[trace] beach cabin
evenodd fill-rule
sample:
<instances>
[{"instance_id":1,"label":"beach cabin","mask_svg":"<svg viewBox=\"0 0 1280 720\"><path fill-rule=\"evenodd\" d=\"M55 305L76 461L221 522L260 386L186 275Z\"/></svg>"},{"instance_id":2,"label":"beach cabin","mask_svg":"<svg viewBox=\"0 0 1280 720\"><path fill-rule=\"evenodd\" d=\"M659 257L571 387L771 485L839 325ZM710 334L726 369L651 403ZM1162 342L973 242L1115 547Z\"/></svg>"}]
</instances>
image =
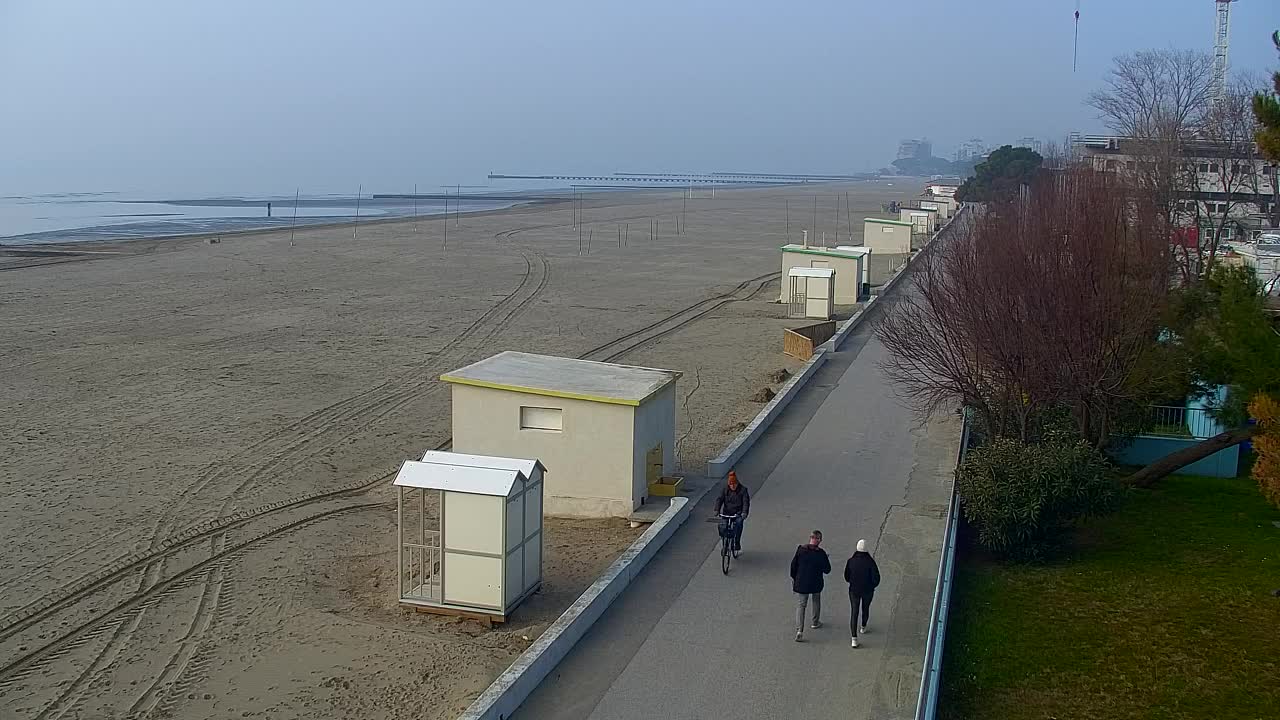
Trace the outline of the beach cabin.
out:
<instances>
[{"instance_id":1,"label":"beach cabin","mask_svg":"<svg viewBox=\"0 0 1280 720\"><path fill-rule=\"evenodd\" d=\"M650 483L661 484L675 468L675 386L680 372L508 351L442 375L441 380L451 384L453 450L466 453L538 458L556 470L546 480L545 511L549 515L573 517L628 517L648 499Z\"/></svg>"},{"instance_id":2,"label":"beach cabin","mask_svg":"<svg viewBox=\"0 0 1280 720\"><path fill-rule=\"evenodd\" d=\"M837 305L855 305L865 293L863 283L867 282L869 249L858 247L840 246L833 248L805 246L797 244L789 244L780 247L782 276L786 279L791 268L802 267L831 269L835 275L833 282L833 302ZM785 304L791 302L790 284L784 280L778 301Z\"/></svg>"},{"instance_id":3,"label":"beach cabin","mask_svg":"<svg viewBox=\"0 0 1280 720\"><path fill-rule=\"evenodd\" d=\"M926 185L926 193L934 196L953 197L958 190L959 185L954 183L944 182L931 182Z\"/></svg>"},{"instance_id":4,"label":"beach cabin","mask_svg":"<svg viewBox=\"0 0 1280 720\"><path fill-rule=\"evenodd\" d=\"M938 213L939 225L943 223L955 214L959 204L953 198L945 197L930 197L926 195L921 197L918 204L921 208L934 210Z\"/></svg>"},{"instance_id":5,"label":"beach cabin","mask_svg":"<svg viewBox=\"0 0 1280 720\"><path fill-rule=\"evenodd\" d=\"M932 234L939 225L939 212L936 208L914 207L899 207L899 220L911 223L913 227L913 232L917 234Z\"/></svg>"},{"instance_id":6,"label":"beach cabin","mask_svg":"<svg viewBox=\"0 0 1280 720\"><path fill-rule=\"evenodd\" d=\"M426 453L421 461L405 461L394 481L397 492L398 564L398 587L400 604L431 612L465 615L502 623L542 582L543 546L542 520L545 469L540 461L433 451Z\"/></svg>"},{"instance_id":7,"label":"beach cabin","mask_svg":"<svg viewBox=\"0 0 1280 720\"><path fill-rule=\"evenodd\" d=\"M834 291L836 272L828 267L792 267L787 272L787 284L789 288L788 315L792 317L801 317L828 320L834 316Z\"/></svg>"},{"instance_id":8,"label":"beach cabin","mask_svg":"<svg viewBox=\"0 0 1280 720\"><path fill-rule=\"evenodd\" d=\"M876 253L899 254L910 254L912 248L911 241L914 227L911 222L874 218L864 218L864 225L863 246Z\"/></svg>"}]
</instances>

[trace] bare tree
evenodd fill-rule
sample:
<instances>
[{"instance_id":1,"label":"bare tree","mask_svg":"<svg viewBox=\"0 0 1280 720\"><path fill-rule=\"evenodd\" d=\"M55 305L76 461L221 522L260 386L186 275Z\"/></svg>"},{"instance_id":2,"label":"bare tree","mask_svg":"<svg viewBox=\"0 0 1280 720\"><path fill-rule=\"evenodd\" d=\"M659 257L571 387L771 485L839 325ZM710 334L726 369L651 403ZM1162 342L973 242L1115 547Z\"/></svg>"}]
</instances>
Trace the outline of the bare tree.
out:
<instances>
[{"instance_id":1,"label":"bare tree","mask_svg":"<svg viewBox=\"0 0 1280 720\"><path fill-rule=\"evenodd\" d=\"M1126 168L1156 206L1164 209L1172 224L1186 224L1191 210L1182 200L1199 189L1198 169L1187 161L1187 144L1195 140L1200 124L1211 101L1211 82L1212 56L1206 52L1178 50L1146 50L1116 57L1105 88L1092 94L1087 102L1098 111L1108 128L1124 139L1122 150L1133 159L1133 168Z\"/></svg>"},{"instance_id":2,"label":"bare tree","mask_svg":"<svg viewBox=\"0 0 1280 720\"><path fill-rule=\"evenodd\" d=\"M1041 174L1022 199L992 207L969 227L933 249L912 277L914 292L902 297L876 330L890 354L883 369L900 386L917 411L926 414L950 402L971 406L990 433L1032 441L1051 410L1068 409L1081 436L1096 446L1106 444L1115 429L1115 419L1126 407L1140 403L1163 381L1158 336L1168 281L1168 230L1164 214L1119 175L1076 167Z\"/></svg>"},{"instance_id":3,"label":"bare tree","mask_svg":"<svg viewBox=\"0 0 1280 720\"><path fill-rule=\"evenodd\" d=\"M1087 102L1098 111L1109 129L1124 137L1162 142L1179 143L1191 137L1197 122L1211 98L1211 80L1212 56L1206 52L1179 50L1145 50L1116 57L1105 88L1092 94Z\"/></svg>"}]
</instances>

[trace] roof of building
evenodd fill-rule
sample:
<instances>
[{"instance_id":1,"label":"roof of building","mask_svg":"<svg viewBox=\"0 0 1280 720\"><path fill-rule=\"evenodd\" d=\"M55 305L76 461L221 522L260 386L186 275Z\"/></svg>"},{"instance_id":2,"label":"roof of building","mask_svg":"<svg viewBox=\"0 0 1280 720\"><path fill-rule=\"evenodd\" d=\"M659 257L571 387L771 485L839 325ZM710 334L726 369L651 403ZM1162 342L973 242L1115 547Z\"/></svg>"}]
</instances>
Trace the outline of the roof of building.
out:
<instances>
[{"instance_id":1,"label":"roof of building","mask_svg":"<svg viewBox=\"0 0 1280 720\"><path fill-rule=\"evenodd\" d=\"M797 277L811 277L830 278L835 276L835 270L828 268L817 268L793 267L788 269L788 276Z\"/></svg>"},{"instance_id":2,"label":"roof of building","mask_svg":"<svg viewBox=\"0 0 1280 720\"><path fill-rule=\"evenodd\" d=\"M899 206L899 210L903 210L921 212L939 212L938 208L930 208L907 206Z\"/></svg>"},{"instance_id":3,"label":"roof of building","mask_svg":"<svg viewBox=\"0 0 1280 720\"><path fill-rule=\"evenodd\" d=\"M441 380L453 383L532 394L623 405L638 406L678 379L682 373L674 371L614 364L510 351L506 351L441 376Z\"/></svg>"},{"instance_id":4,"label":"roof of building","mask_svg":"<svg viewBox=\"0 0 1280 720\"><path fill-rule=\"evenodd\" d=\"M871 254L873 249L860 246L837 246L837 250L859 256L859 257Z\"/></svg>"},{"instance_id":5,"label":"roof of building","mask_svg":"<svg viewBox=\"0 0 1280 720\"><path fill-rule=\"evenodd\" d=\"M876 218L864 218L864 222L870 222L874 223L896 225L912 227L912 223L901 221Z\"/></svg>"},{"instance_id":6,"label":"roof of building","mask_svg":"<svg viewBox=\"0 0 1280 720\"><path fill-rule=\"evenodd\" d=\"M519 471L527 478L532 479L538 468L545 472L545 468L539 460L478 455L432 450L424 453L422 462L440 464Z\"/></svg>"},{"instance_id":7,"label":"roof of building","mask_svg":"<svg viewBox=\"0 0 1280 720\"><path fill-rule=\"evenodd\" d=\"M404 462L394 481L395 486L503 497L509 496L516 484L525 480L526 476L518 470L446 464L408 460Z\"/></svg>"},{"instance_id":8,"label":"roof of building","mask_svg":"<svg viewBox=\"0 0 1280 720\"><path fill-rule=\"evenodd\" d=\"M780 247L781 251L788 252L855 259L870 253L870 249L866 248L849 246L823 247L815 247L811 246L807 248L799 244L789 244Z\"/></svg>"}]
</instances>

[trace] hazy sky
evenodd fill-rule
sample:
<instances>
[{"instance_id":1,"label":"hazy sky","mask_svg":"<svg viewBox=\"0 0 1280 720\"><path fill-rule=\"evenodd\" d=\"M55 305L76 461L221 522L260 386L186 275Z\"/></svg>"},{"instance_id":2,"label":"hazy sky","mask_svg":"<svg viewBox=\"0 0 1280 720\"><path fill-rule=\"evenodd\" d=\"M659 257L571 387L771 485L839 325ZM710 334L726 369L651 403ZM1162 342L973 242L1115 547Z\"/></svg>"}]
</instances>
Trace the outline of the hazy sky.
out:
<instances>
[{"instance_id":1,"label":"hazy sky","mask_svg":"<svg viewBox=\"0 0 1280 720\"><path fill-rule=\"evenodd\" d=\"M1100 129L1081 99L1099 84L1113 55L1142 48L1211 48L1214 16L1212 0L1082 0L1079 71L1072 74L1072 0L616 1L369 0L222 0L200 3L165 0L0 0L0 193L116 190L164 195L216 192L351 192L361 182L366 190L391 191L449 182L476 183L494 172L747 171L835 172L875 169L892 161L899 138L927 135L945 157L958 142L977 135L990 143ZM1280 1L1243 0L1232 5L1232 68L1269 69L1278 63L1268 34L1280 25Z\"/></svg>"}]
</instances>

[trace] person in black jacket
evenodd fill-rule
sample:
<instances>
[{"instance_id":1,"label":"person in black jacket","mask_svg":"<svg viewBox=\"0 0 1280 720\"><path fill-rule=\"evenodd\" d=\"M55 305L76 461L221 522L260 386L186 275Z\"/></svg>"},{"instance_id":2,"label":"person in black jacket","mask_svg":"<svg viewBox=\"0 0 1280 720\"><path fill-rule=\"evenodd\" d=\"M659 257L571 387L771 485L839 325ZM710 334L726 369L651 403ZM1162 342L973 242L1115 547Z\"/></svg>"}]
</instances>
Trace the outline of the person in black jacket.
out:
<instances>
[{"instance_id":1,"label":"person in black jacket","mask_svg":"<svg viewBox=\"0 0 1280 720\"><path fill-rule=\"evenodd\" d=\"M827 553L819 547L822 540L822 532L813 529L807 545L798 546L791 562L790 573L793 583L793 590L798 596L798 603L796 611L796 642L802 641L807 606L811 598L813 603L813 618L811 627L815 629L823 627L820 619L821 609L821 595L824 585L823 575L830 573L831 567Z\"/></svg>"},{"instance_id":2,"label":"person in black jacket","mask_svg":"<svg viewBox=\"0 0 1280 720\"><path fill-rule=\"evenodd\" d=\"M726 483L716 500L714 510L715 514L738 515L737 521L734 526L733 550L740 551L743 526L750 511L750 493L747 487L739 482L735 471L731 470L728 474Z\"/></svg>"},{"instance_id":3,"label":"person in black jacket","mask_svg":"<svg viewBox=\"0 0 1280 720\"><path fill-rule=\"evenodd\" d=\"M875 589L880 582L880 575L877 564L870 554L866 552L866 540L858 540L856 547L856 551L847 561L844 572L844 577L849 586L851 643L853 648L859 647L858 640L859 630L866 634L870 607ZM861 610L861 625L859 628L859 614Z\"/></svg>"}]
</instances>

